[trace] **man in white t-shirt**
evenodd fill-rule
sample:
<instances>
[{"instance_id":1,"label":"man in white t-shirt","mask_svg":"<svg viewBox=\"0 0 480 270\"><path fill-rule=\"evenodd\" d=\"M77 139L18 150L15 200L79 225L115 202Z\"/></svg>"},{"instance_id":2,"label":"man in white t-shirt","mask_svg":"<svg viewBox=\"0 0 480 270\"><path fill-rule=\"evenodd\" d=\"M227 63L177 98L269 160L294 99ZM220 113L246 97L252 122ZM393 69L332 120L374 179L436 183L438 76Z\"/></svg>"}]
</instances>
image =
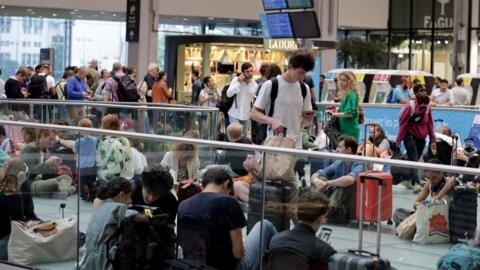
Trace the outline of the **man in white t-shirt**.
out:
<instances>
[{"instance_id":1,"label":"man in white t-shirt","mask_svg":"<svg viewBox=\"0 0 480 270\"><path fill-rule=\"evenodd\" d=\"M307 51L297 51L290 57L288 68L284 73L278 76L278 93L276 98L272 117L267 115L271 105L271 95L272 81L270 80L263 83L258 95L251 111L251 119L264 124L268 124L267 137L273 136L274 132L282 133L286 130L286 136L296 140L296 148L302 149L302 142L300 130L302 117L309 121L313 120L314 113L312 109L310 93L307 85L306 97L303 98L300 84L305 77L306 73L313 69L315 64L315 60L312 54Z\"/></svg>"},{"instance_id":2,"label":"man in white t-shirt","mask_svg":"<svg viewBox=\"0 0 480 270\"><path fill-rule=\"evenodd\" d=\"M452 105L470 105L470 101L471 97L469 92L464 86L464 82L462 78L458 78L456 81L456 87L452 88L451 91L453 93L454 99L454 104Z\"/></svg>"},{"instance_id":3,"label":"man in white t-shirt","mask_svg":"<svg viewBox=\"0 0 480 270\"><path fill-rule=\"evenodd\" d=\"M454 96L452 92L448 87L448 80L444 79L443 78L440 82L440 88L434 89L431 94L430 99L430 105L433 106L453 106L454 102Z\"/></svg>"},{"instance_id":4,"label":"man in white t-shirt","mask_svg":"<svg viewBox=\"0 0 480 270\"><path fill-rule=\"evenodd\" d=\"M233 78L226 93L229 98L235 96L234 101L228 112L229 122L232 123L239 122L243 127L242 135L247 137L247 132L249 124L250 116L251 103L256 92L257 87L257 83L253 79L253 65L248 62L244 62L241 67L241 74L238 76Z\"/></svg>"}]
</instances>

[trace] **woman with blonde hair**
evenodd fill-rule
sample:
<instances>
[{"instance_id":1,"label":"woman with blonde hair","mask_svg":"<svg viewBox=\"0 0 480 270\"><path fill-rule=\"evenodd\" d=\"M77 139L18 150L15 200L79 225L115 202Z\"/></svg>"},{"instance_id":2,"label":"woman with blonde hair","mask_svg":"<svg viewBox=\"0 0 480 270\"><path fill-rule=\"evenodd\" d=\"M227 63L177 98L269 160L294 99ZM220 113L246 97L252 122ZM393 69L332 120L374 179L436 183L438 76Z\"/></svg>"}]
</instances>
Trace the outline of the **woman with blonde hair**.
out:
<instances>
[{"instance_id":1,"label":"woman with blonde hair","mask_svg":"<svg viewBox=\"0 0 480 270\"><path fill-rule=\"evenodd\" d=\"M196 144L182 143L175 143L172 147L171 151L167 152L161 161L161 165L168 167L174 179L175 186L183 180L187 179L196 178L198 174L200 166L200 161L198 155L198 147ZM192 131L187 131L184 135L185 138L199 138L197 133Z\"/></svg>"},{"instance_id":2,"label":"woman with blonde hair","mask_svg":"<svg viewBox=\"0 0 480 270\"><path fill-rule=\"evenodd\" d=\"M359 109L359 103L360 95L356 79L353 73L346 71L344 71L338 74L338 95L340 99L339 111L327 110L326 109L326 113L338 118L339 132L343 135L352 136L358 141L360 130L358 121Z\"/></svg>"}]
</instances>

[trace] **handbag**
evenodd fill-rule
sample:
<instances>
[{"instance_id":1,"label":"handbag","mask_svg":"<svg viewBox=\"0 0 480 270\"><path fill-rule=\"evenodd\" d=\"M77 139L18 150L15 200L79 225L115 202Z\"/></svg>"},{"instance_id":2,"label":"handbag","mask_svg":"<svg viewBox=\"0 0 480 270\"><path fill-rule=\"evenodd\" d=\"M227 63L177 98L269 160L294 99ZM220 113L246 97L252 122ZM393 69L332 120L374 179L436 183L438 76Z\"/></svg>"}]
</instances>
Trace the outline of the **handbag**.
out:
<instances>
[{"instance_id":1,"label":"handbag","mask_svg":"<svg viewBox=\"0 0 480 270\"><path fill-rule=\"evenodd\" d=\"M449 207L446 200L436 200L434 201L426 201L422 204L418 206L416 213L417 214L416 225L416 232L413 241L422 244L428 244L445 243L450 242L448 221L449 221L448 215L448 211Z\"/></svg>"},{"instance_id":2,"label":"handbag","mask_svg":"<svg viewBox=\"0 0 480 270\"><path fill-rule=\"evenodd\" d=\"M290 154L277 153L273 152L267 152L263 161L264 167L264 171L265 179L274 180L295 181L295 174L294 170L295 162L295 156ZM295 140L292 139L283 135L276 135L267 138L264 143L264 146L280 147L285 148L295 148ZM260 172L259 176L262 176L262 173Z\"/></svg>"},{"instance_id":3,"label":"handbag","mask_svg":"<svg viewBox=\"0 0 480 270\"><path fill-rule=\"evenodd\" d=\"M189 198L201 192L202 190L201 184L196 180L198 179L187 179L180 182L179 185L177 193L178 200L179 204L180 202Z\"/></svg>"},{"instance_id":4,"label":"handbag","mask_svg":"<svg viewBox=\"0 0 480 270\"><path fill-rule=\"evenodd\" d=\"M8 242L8 260L11 262L26 265L30 265L45 262L61 261L73 259L76 255L77 246L71 243L76 243L77 239L77 215L71 217L42 223L38 225L28 228L21 223L16 221L11 221L11 231L10 238Z\"/></svg>"},{"instance_id":5,"label":"handbag","mask_svg":"<svg viewBox=\"0 0 480 270\"><path fill-rule=\"evenodd\" d=\"M397 226L396 231L398 235L401 239L409 240L413 239L416 232L416 224L417 216L416 212L409 216L405 219Z\"/></svg>"}]
</instances>

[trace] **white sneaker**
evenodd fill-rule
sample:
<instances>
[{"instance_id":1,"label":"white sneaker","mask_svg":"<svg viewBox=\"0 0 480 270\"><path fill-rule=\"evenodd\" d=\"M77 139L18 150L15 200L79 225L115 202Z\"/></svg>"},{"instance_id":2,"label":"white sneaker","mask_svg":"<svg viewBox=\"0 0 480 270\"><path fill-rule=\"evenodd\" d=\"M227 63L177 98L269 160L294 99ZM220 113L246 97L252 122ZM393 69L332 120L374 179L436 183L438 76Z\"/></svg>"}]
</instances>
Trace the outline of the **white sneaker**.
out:
<instances>
[{"instance_id":1,"label":"white sneaker","mask_svg":"<svg viewBox=\"0 0 480 270\"><path fill-rule=\"evenodd\" d=\"M412 192L415 193L419 193L421 192L423 188L420 184L416 183L416 184L412 186Z\"/></svg>"},{"instance_id":2,"label":"white sneaker","mask_svg":"<svg viewBox=\"0 0 480 270\"><path fill-rule=\"evenodd\" d=\"M404 186L406 189L411 190L413 189L413 185L411 184L411 180L406 180L399 183Z\"/></svg>"}]
</instances>

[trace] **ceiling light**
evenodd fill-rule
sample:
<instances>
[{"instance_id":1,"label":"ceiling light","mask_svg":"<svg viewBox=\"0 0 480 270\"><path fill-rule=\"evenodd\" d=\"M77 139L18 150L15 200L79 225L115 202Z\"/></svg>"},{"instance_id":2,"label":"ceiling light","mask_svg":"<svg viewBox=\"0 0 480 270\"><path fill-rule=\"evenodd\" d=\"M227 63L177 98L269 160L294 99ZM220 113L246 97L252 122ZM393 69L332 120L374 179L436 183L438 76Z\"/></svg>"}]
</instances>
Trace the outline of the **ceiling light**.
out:
<instances>
[{"instance_id":1,"label":"ceiling light","mask_svg":"<svg viewBox=\"0 0 480 270\"><path fill-rule=\"evenodd\" d=\"M55 17L58 15L55 13L53 13L52 16Z\"/></svg>"},{"instance_id":2,"label":"ceiling light","mask_svg":"<svg viewBox=\"0 0 480 270\"><path fill-rule=\"evenodd\" d=\"M71 11L70 13L71 15L75 15L75 12Z\"/></svg>"},{"instance_id":3,"label":"ceiling light","mask_svg":"<svg viewBox=\"0 0 480 270\"><path fill-rule=\"evenodd\" d=\"M216 18L212 17L208 17L209 20L214 20Z\"/></svg>"},{"instance_id":4,"label":"ceiling light","mask_svg":"<svg viewBox=\"0 0 480 270\"><path fill-rule=\"evenodd\" d=\"M29 12L33 11L33 10L29 8L25 11Z\"/></svg>"},{"instance_id":5,"label":"ceiling light","mask_svg":"<svg viewBox=\"0 0 480 270\"><path fill-rule=\"evenodd\" d=\"M1 5L1 9L5 9L5 6L3 5Z\"/></svg>"},{"instance_id":6,"label":"ceiling light","mask_svg":"<svg viewBox=\"0 0 480 270\"><path fill-rule=\"evenodd\" d=\"M103 11L101 11L100 14L102 14L102 15L106 13Z\"/></svg>"},{"instance_id":7,"label":"ceiling light","mask_svg":"<svg viewBox=\"0 0 480 270\"><path fill-rule=\"evenodd\" d=\"M80 15L78 15L77 18L82 18L82 16Z\"/></svg>"},{"instance_id":8,"label":"ceiling light","mask_svg":"<svg viewBox=\"0 0 480 270\"><path fill-rule=\"evenodd\" d=\"M183 21L188 21L188 18L183 18Z\"/></svg>"},{"instance_id":9,"label":"ceiling light","mask_svg":"<svg viewBox=\"0 0 480 270\"><path fill-rule=\"evenodd\" d=\"M111 15L114 17L118 16L114 13Z\"/></svg>"},{"instance_id":10,"label":"ceiling light","mask_svg":"<svg viewBox=\"0 0 480 270\"><path fill-rule=\"evenodd\" d=\"M234 22L236 20L234 19L229 19L230 22Z\"/></svg>"},{"instance_id":11,"label":"ceiling light","mask_svg":"<svg viewBox=\"0 0 480 270\"><path fill-rule=\"evenodd\" d=\"M32 11L30 14L32 15L36 14L36 13Z\"/></svg>"},{"instance_id":12,"label":"ceiling light","mask_svg":"<svg viewBox=\"0 0 480 270\"><path fill-rule=\"evenodd\" d=\"M74 12L78 12L80 10L78 9L73 9Z\"/></svg>"}]
</instances>

